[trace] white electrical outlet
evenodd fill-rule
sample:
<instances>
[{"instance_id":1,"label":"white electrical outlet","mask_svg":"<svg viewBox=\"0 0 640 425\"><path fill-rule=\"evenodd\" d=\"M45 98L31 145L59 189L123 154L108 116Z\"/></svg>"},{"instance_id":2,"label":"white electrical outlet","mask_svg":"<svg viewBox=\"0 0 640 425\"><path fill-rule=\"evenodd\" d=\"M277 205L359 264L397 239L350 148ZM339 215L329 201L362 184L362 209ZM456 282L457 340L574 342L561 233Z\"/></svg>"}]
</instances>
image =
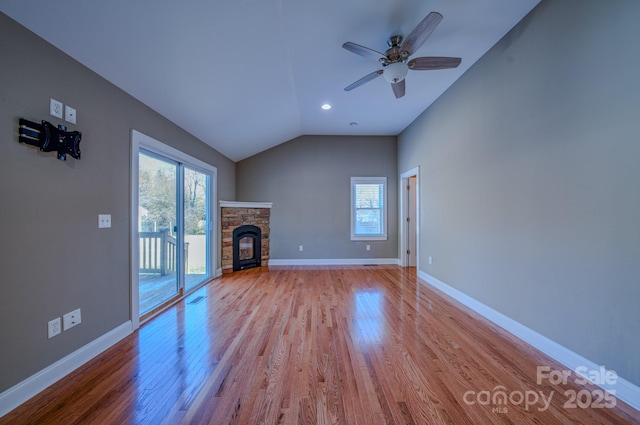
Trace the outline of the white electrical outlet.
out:
<instances>
[{"instance_id":1,"label":"white electrical outlet","mask_svg":"<svg viewBox=\"0 0 640 425\"><path fill-rule=\"evenodd\" d=\"M64 315L63 316L63 330L66 331L71 328L81 323L81 311L82 310L78 309Z\"/></svg>"},{"instance_id":2,"label":"white electrical outlet","mask_svg":"<svg viewBox=\"0 0 640 425\"><path fill-rule=\"evenodd\" d=\"M109 214L99 214L98 217L98 228L110 228L111 226L111 215Z\"/></svg>"},{"instance_id":3,"label":"white electrical outlet","mask_svg":"<svg viewBox=\"0 0 640 425\"><path fill-rule=\"evenodd\" d=\"M369 244L366 245L366 250L369 251L370 251L371 248Z\"/></svg>"},{"instance_id":4,"label":"white electrical outlet","mask_svg":"<svg viewBox=\"0 0 640 425\"><path fill-rule=\"evenodd\" d=\"M65 121L70 122L68 123L76 124L76 109L71 107L67 105L65 108Z\"/></svg>"},{"instance_id":5,"label":"white electrical outlet","mask_svg":"<svg viewBox=\"0 0 640 425\"><path fill-rule=\"evenodd\" d=\"M61 322L59 317L56 318L48 322L48 337L49 339L61 333Z\"/></svg>"},{"instance_id":6,"label":"white electrical outlet","mask_svg":"<svg viewBox=\"0 0 640 425\"><path fill-rule=\"evenodd\" d=\"M299 245L299 251L303 251L303 245Z\"/></svg>"},{"instance_id":7,"label":"white electrical outlet","mask_svg":"<svg viewBox=\"0 0 640 425\"><path fill-rule=\"evenodd\" d=\"M431 265L433 262L432 256L429 256L428 259L428 263Z\"/></svg>"},{"instance_id":8,"label":"white electrical outlet","mask_svg":"<svg viewBox=\"0 0 640 425\"><path fill-rule=\"evenodd\" d=\"M51 115L58 118L62 118L63 116L63 110L64 106L63 103L52 98L50 98L50 115Z\"/></svg>"}]
</instances>

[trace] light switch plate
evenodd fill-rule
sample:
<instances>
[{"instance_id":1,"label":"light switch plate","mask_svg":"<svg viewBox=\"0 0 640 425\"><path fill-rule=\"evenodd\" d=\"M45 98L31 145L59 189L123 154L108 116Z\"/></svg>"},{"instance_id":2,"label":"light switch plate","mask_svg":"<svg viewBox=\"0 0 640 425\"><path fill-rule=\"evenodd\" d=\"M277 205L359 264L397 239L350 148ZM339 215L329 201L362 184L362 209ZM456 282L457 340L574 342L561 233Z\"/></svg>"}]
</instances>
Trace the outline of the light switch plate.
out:
<instances>
[{"instance_id":1,"label":"light switch plate","mask_svg":"<svg viewBox=\"0 0 640 425\"><path fill-rule=\"evenodd\" d=\"M98 228L110 228L111 226L111 214L99 214L98 217Z\"/></svg>"}]
</instances>

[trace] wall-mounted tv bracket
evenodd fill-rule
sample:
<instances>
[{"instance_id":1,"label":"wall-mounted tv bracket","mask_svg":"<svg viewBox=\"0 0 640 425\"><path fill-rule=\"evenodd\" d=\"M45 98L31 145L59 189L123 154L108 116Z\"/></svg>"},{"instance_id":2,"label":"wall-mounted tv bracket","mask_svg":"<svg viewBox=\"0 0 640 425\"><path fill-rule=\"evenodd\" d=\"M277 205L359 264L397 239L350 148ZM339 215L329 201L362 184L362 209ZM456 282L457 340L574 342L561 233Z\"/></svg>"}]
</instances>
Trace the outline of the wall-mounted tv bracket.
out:
<instances>
[{"instance_id":1,"label":"wall-mounted tv bracket","mask_svg":"<svg viewBox=\"0 0 640 425\"><path fill-rule=\"evenodd\" d=\"M82 134L77 131L67 132L65 126L59 124L57 128L52 124L44 120L39 124L20 118L19 123L19 142L39 147L41 151L48 152L57 151L57 159L65 161L67 153L74 158L79 160L81 156L79 146Z\"/></svg>"}]
</instances>

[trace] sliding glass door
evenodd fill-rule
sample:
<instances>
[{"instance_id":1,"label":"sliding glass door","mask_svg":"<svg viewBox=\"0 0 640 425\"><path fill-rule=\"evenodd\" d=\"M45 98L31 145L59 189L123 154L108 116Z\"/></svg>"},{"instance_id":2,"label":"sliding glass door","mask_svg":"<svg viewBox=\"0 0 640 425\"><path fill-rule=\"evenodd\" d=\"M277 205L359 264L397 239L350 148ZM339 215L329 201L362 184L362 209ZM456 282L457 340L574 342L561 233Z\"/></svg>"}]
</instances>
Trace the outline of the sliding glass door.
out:
<instances>
[{"instance_id":1,"label":"sliding glass door","mask_svg":"<svg viewBox=\"0 0 640 425\"><path fill-rule=\"evenodd\" d=\"M137 273L131 273L137 291L131 296L138 308L133 310L136 317L145 318L200 286L213 277L212 256L213 237L212 206L214 199L216 169L135 131L132 136L135 159L133 171L135 175L133 181L135 193L133 205L137 206L137 223L132 243L134 255L132 262Z\"/></svg>"},{"instance_id":2,"label":"sliding glass door","mask_svg":"<svg viewBox=\"0 0 640 425\"><path fill-rule=\"evenodd\" d=\"M178 193L177 188L179 164L166 158L144 151L139 152L139 203L138 207L139 235L139 313L143 315L171 300L180 294L180 265L178 225Z\"/></svg>"},{"instance_id":3,"label":"sliding glass door","mask_svg":"<svg viewBox=\"0 0 640 425\"><path fill-rule=\"evenodd\" d=\"M208 207L210 204L208 195L209 191L210 177L206 174L185 165L184 170L184 200L183 207L185 251L185 290L189 291L210 278L210 262L206 260L210 258L210 236Z\"/></svg>"}]
</instances>

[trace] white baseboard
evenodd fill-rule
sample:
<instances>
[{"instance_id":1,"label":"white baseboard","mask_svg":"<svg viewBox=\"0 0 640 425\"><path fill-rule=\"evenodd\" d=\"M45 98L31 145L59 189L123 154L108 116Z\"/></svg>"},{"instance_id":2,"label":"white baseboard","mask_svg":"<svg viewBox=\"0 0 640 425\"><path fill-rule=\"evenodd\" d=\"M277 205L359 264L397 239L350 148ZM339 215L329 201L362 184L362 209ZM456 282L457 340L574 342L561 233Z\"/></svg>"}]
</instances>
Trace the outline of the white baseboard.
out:
<instances>
[{"instance_id":1,"label":"white baseboard","mask_svg":"<svg viewBox=\"0 0 640 425\"><path fill-rule=\"evenodd\" d=\"M600 366L576 353L499 312L424 272L418 270L418 277L426 283L443 292L507 331L574 371L580 367L590 371L600 370ZM615 397L640 411L640 387L618 376L614 385L602 384L598 386L609 391L615 391Z\"/></svg>"},{"instance_id":2,"label":"white baseboard","mask_svg":"<svg viewBox=\"0 0 640 425\"><path fill-rule=\"evenodd\" d=\"M268 265L273 266L305 265L399 265L399 258L357 258L355 259L269 259Z\"/></svg>"},{"instance_id":3,"label":"white baseboard","mask_svg":"<svg viewBox=\"0 0 640 425\"><path fill-rule=\"evenodd\" d=\"M9 412L39 393L112 346L132 333L132 322L128 321L77 350L0 394L0 418Z\"/></svg>"},{"instance_id":4,"label":"white baseboard","mask_svg":"<svg viewBox=\"0 0 640 425\"><path fill-rule=\"evenodd\" d=\"M220 277L222 274L222 268L217 268L215 274L215 278Z\"/></svg>"}]
</instances>

